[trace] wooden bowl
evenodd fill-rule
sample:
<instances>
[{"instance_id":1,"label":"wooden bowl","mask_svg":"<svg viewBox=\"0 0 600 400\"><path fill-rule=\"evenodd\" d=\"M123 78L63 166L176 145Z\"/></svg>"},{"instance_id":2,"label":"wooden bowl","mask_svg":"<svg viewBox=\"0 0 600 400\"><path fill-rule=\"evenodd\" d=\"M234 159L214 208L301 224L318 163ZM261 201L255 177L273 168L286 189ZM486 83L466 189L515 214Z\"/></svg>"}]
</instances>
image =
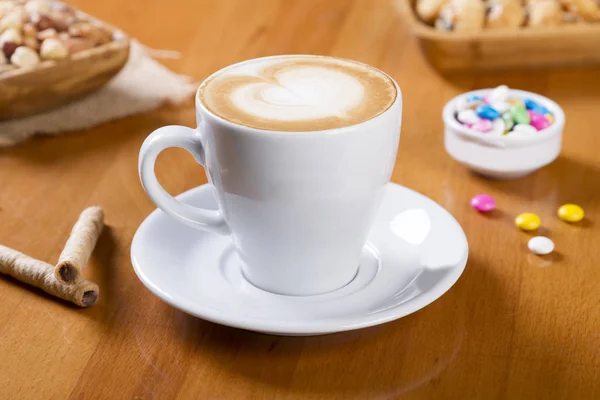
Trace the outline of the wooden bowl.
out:
<instances>
[{"instance_id":1,"label":"wooden bowl","mask_svg":"<svg viewBox=\"0 0 600 400\"><path fill-rule=\"evenodd\" d=\"M79 52L64 60L56 61L45 61L32 68L20 68L0 74L0 120L26 116L42 112L65 104L98 89L104 85L121 70L127 61L129 54L129 40L123 33L107 25L102 24L114 32L114 41L105 44L91 49ZM86 15L87 19L94 19Z\"/></svg>"},{"instance_id":2,"label":"wooden bowl","mask_svg":"<svg viewBox=\"0 0 600 400\"><path fill-rule=\"evenodd\" d=\"M421 21L416 15L414 9L414 0L393 0L403 20L417 38L424 54L432 65L443 72L476 71L523 68L600 64L600 23L582 23L549 28L531 28L486 30L476 33L444 32L437 30Z\"/></svg>"}]
</instances>

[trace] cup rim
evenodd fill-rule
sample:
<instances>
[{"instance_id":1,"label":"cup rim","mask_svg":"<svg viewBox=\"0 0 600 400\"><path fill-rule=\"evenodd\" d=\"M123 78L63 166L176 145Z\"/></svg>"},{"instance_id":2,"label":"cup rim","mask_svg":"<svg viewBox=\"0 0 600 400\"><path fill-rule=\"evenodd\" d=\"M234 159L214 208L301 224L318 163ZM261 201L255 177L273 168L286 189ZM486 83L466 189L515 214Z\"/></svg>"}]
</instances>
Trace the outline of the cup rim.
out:
<instances>
[{"instance_id":1,"label":"cup rim","mask_svg":"<svg viewBox=\"0 0 600 400\"><path fill-rule=\"evenodd\" d=\"M379 119L385 115L398 104L402 102L402 93L397 81L387 73L371 65L358 61L347 58L323 55L307 54L283 54L281 55L276 55L260 57L245 60L229 65L214 72L204 79L200 84L195 93L196 114L198 115L200 110L202 110L202 116L206 115L231 129L242 130L255 134L264 135L275 135L279 136L283 132L288 136L305 136L313 134L321 134L325 133L336 134L349 130L354 130ZM389 107L377 115L371 118L356 124L342 127L321 130L299 131L287 131L263 129L253 127L230 121L220 116L208 109L200 99L200 91L206 83L216 75L232 68L248 63L260 60L283 58L291 58L294 57L303 57L328 58L346 61L357 64L362 65L375 70L387 77L393 83L396 90L396 97Z\"/></svg>"},{"instance_id":2,"label":"cup rim","mask_svg":"<svg viewBox=\"0 0 600 400\"><path fill-rule=\"evenodd\" d=\"M531 92L523 90L509 88L510 92L526 98L530 98L550 110L554 116L555 120L551 126L530 137L512 137L509 135L497 137L486 137L465 127L455 119L456 104L469 96L474 95L484 96L490 93L495 88L484 88L463 93L455 97L446 103L442 112L442 119L447 128L451 128L455 132L472 139L477 142L481 142L487 144L496 144L501 147L510 146L520 147L548 140L562 133L566 119L563 109L555 102L547 97Z\"/></svg>"}]
</instances>

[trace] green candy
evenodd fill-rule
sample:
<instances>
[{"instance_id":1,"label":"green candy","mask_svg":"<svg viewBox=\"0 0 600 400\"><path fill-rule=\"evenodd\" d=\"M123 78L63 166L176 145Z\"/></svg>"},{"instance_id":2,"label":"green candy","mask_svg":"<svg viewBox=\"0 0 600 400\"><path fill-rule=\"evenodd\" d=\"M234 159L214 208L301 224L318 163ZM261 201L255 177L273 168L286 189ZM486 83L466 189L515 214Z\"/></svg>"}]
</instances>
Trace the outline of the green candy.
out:
<instances>
[{"instance_id":1,"label":"green candy","mask_svg":"<svg viewBox=\"0 0 600 400\"><path fill-rule=\"evenodd\" d=\"M505 124L505 134L509 132L512 128L514 125L513 117L512 116L510 111L507 111L502 114L502 119L504 120Z\"/></svg>"},{"instance_id":2,"label":"green candy","mask_svg":"<svg viewBox=\"0 0 600 400\"><path fill-rule=\"evenodd\" d=\"M518 124L529 124L530 122L530 117L525 108L519 105L513 105L511 108L511 115L514 122Z\"/></svg>"}]
</instances>

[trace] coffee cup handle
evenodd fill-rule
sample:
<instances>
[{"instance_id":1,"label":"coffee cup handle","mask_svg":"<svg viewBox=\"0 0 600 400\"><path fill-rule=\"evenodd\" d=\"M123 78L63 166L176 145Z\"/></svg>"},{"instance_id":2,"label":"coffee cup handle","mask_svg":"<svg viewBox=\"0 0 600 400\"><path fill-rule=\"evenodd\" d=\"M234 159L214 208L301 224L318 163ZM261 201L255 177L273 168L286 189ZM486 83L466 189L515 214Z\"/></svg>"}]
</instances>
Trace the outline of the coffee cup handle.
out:
<instances>
[{"instance_id":1,"label":"coffee cup handle","mask_svg":"<svg viewBox=\"0 0 600 400\"><path fill-rule=\"evenodd\" d=\"M221 234L229 234L230 230L221 211L199 208L185 204L171 196L162 186L159 182L154 171L156 159L163 150L173 147L183 148L192 154L195 160L204 167L204 149L199 132L189 127L172 125L163 127L156 130L147 137L141 148L138 162L140 179L147 194L156 205L168 215L189 226L196 228Z\"/></svg>"}]
</instances>

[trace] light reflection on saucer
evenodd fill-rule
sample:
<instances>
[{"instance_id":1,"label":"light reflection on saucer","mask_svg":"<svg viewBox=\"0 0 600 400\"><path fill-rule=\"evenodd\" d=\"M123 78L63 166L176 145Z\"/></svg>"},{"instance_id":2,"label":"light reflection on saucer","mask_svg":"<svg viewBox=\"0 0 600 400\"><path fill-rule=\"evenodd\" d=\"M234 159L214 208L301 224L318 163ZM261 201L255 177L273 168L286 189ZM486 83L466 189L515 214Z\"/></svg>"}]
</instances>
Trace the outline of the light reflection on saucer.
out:
<instances>
[{"instance_id":1,"label":"light reflection on saucer","mask_svg":"<svg viewBox=\"0 0 600 400\"><path fill-rule=\"evenodd\" d=\"M431 229L431 222L429 216L425 210L420 208L408 209L396 215L390 222L390 229L396 236L414 246L420 245L427 237Z\"/></svg>"}]
</instances>

